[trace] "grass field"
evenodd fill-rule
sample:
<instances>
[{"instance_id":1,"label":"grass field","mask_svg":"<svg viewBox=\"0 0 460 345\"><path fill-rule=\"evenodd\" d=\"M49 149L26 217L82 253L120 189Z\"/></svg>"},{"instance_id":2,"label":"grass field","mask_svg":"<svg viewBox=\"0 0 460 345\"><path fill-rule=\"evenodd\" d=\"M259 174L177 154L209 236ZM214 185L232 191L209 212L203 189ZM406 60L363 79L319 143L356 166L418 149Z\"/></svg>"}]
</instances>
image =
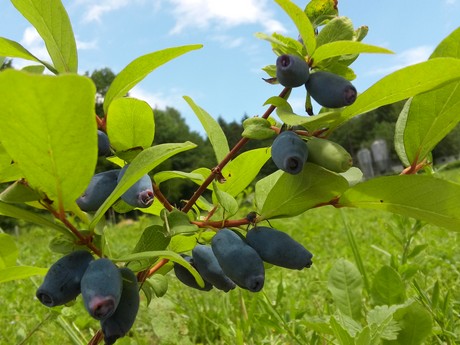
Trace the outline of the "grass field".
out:
<instances>
[{"instance_id":1,"label":"grass field","mask_svg":"<svg viewBox=\"0 0 460 345\"><path fill-rule=\"evenodd\" d=\"M421 225L416 221L387 213L367 210L340 210L328 207L311 210L293 219L271 221L272 226L289 233L308 248L314 255L312 268L296 271L274 267L267 269L264 289L258 293L252 293L238 288L227 293L216 290L201 292L182 285L171 272L167 274L168 290L165 296L153 299L148 307L143 294L139 316L129 336L118 341L119 345L150 344L339 344L324 325L331 315L337 315L337 306L328 288L329 274L339 260L344 259L356 266L360 265L370 285L362 289L363 310L360 322L364 323L374 303L371 292L373 279L384 265L392 267L400 274L406 299L416 298L432 318L432 329L424 344L460 344L460 233L451 232L429 225ZM80 297L73 306L51 310L41 305L35 297L35 291L42 278L36 278L1 284L0 344L86 344L98 328L98 322L86 315ZM54 233L50 230L34 227L20 228L16 241L20 251L20 263L47 267L61 255L49 251L48 244ZM107 228L106 235L111 251L118 256L132 249L145 226L152 221L148 217L137 222ZM445 177L460 182L458 170L453 173L447 172Z\"/></svg>"}]
</instances>

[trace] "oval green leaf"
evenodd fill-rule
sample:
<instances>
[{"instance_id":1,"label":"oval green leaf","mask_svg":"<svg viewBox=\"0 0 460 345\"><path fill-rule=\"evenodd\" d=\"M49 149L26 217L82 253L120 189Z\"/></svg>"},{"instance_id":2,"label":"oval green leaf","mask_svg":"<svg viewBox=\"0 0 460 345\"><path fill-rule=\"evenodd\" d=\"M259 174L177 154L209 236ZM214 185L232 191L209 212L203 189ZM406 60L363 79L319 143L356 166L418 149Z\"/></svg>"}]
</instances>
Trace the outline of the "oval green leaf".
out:
<instances>
[{"instance_id":1,"label":"oval green leaf","mask_svg":"<svg viewBox=\"0 0 460 345\"><path fill-rule=\"evenodd\" d=\"M393 52L385 48L380 47L363 43L358 41L353 41L347 40L345 41L336 41L324 44L317 48L313 54L312 58L315 63L334 57L345 55L365 53L374 53L389 54L393 54Z\"/></svg>"},{"instance_id":2,"label":"oval green leaf","mask_svg":"<svg viewBox=\"0 0 460 345\"><path fill-rule=\"evenodd\" d=\"M72 207L88 185L93 175L97 160L97 144L96 123L94 119L94 108L95 86L89 78L75 75L50 76L46 75L34 75L8 69L0 74L0 107L2 111L0 115L2 144L9 155L17 164L30 186L43 192L51 199L55 201L55 208L61 211Z\"/></svg>"},{"instance_id":3,"label":"oval green leaf","mask_svg":"<svg viewBox=\"0 0 460 345\"><path fill-rule=\"evenodd\" d=\"M460 205L460 185L449 181L422 175L399 175L397 176L390 176L380 177L360 183L349 189L340 197L337 206L362 208L377 209L400 214L422 220L445 228L454 231L460 231L460 213L457 206Z\"/></svg>"},{"instance_id":4,"label":"oval green leaf","mask_svg":"<svg viewBox=\"0 0 460 345\"><path fill-rule=\"evenodd\" d=\"M113 101L108 109L107 120L107 133L109 137L111 146L117 151L123 151L138 147L146 148L151 146L153 141L155 128L153 111L149 104L143 101L133 98L120 98Z\"/></svg>"},{"instance_id":5,"label":"oval green leaf","mask_svg":"<svg viewBox=\"0 0 460 345\"><path fill-rule=\"evenodd\" d=\"M49 54L56 70L60 73L69 72L78 73L78 61L76 43L70 20L66 11L60 0L10 0L18 10L36 29L44 41Z\"/></svg>"}]
</instances>

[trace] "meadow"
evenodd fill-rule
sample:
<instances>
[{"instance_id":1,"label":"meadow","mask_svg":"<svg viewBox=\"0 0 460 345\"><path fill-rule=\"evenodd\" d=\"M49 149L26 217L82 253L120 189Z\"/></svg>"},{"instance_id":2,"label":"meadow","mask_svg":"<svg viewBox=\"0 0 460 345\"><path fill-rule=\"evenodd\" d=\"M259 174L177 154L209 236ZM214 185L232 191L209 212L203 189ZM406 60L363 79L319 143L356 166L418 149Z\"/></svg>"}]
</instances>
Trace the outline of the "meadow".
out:
<instances>
[{"instance_id":1,"label":"meadow","mask_svg":"<svg viewBox=\"0 0 460 345\"><path fill-rule=\"evenodd\" d=\"M165 280L152 278L154 284L168 284L167 293L161 297L154 297L148 306L143 293L139 315L129 336L119 340L118 345L162 344L344 344L348 341L336 337L330 322L332 315L340 315L338 301L331 291L331 272L337 269L337 264L353 268L362 278L360 299L363 304L357 324L366 325L376 304L376 278L383 269L395 271L401 284L389 279L387 292L419 303L430 324L424 344L460 344L460 234L394 214L370 210L348 209L336 209L329 206L310 210L290 220L279 219L270 221L273 227L285 231L308 248L314 254L313 267L299 271L267 266L265 285L261 292L254 293L238 288L227 293L213 289L208 292L194 290L180 283L170 271ZM80 297L73 305L51 310L41 305L32 293L41 282L41 276L29 279L1 284L0 344L87 344L100 324L85 313ZM47 267L62 255L49 250L49 243L55 234L52 230L28 225L20 226L15 238L20 251L20 264ZM135 222L125 222L107 227L105 231L108 248L114 257L130 253L145 226L156 221L151 217L144 217ZM460 170L447 170L441 177L460 182ZM242 209L243 214L251 209Z\"/></svg>"}]
</instances>

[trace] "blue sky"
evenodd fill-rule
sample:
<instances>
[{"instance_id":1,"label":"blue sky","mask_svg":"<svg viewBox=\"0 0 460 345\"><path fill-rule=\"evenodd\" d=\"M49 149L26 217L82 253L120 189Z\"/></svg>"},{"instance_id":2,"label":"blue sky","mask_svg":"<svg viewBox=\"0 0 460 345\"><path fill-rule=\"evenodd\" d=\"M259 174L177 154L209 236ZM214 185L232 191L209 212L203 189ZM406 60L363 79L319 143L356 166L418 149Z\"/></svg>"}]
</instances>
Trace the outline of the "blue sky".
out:
<instances>
[{"instance_id":1,"label":"blue sky","mask_svg":"<svg viewBox=\"0 0 460 345\"><path fill-rule=\"evenodd\" d=\"M274 63L276 57L271 50L269 43L255 38L253 33L260 32L270 34L275 31L297 38L297 31L287 16L272 0L65 0L64 4L70 16L79 49L79 69L81 73L108 66L116 73L138 56L169 47L181 45L200 43L204 45L203 49L189 53L156 70L131 91L131 95L147 101L152 107L170 106L179 110L193 130L203 133L201 126L182 96L187 95L216 118L220 115L227 120L240 120L244 114L260 116L264 111L263 103L270 97L281 92L281 86L268 85L261 79L266 76L261 70L263 66ZM367 25L370 31L364 42L386 47L394 51L395 55L362 55L352 66L358 76L354 83L360 93L385 75L401 67L425 60L441 40L460 25L460 0L390 0L380 1L358 0L339 0L339 14L350 18L356 26ZM8 0L0 0L0 36L18 41L33 53L49 61L43 42L27 21L18 13ZM303 114L304 88L297 88L289 100L299 114ZM13 64L20 67L30 63L16 59ZM303 8L307 2L295 0L296 4Z\"/></svg>"}]
</instances>

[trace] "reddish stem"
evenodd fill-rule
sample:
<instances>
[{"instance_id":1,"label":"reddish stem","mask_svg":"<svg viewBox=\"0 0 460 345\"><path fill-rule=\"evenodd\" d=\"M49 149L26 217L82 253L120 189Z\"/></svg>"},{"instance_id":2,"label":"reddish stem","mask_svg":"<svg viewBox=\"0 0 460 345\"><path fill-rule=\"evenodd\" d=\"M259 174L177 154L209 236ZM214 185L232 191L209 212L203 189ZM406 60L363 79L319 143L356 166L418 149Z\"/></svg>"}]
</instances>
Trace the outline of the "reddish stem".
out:
<instances>
[{"instance_id":1,"label":"reddish stem","mask_svg":"<svg viewBox=\"0 0 460 345\"><path fill-rule=\"evenodd\" d=\"M166 198L162 193L156 184L153 184L153 188L154 190L155 196L168 211L172 211L174 208L169 202Z\"/></svg>"},{"instance_id":2,"label":"reddish stem","mask_svg":"<svg viewBox=\"0 0 460 345\"><path fill-rule=\"evenodd\" d=\"M201 228L211 227L213 228L234 227L239 227L239 226L251 224L251 223L248 219L244 218L242 219L231 220L213 221L191 221L191 223L196 225Z\"/></svg>"},{"instance_id":3,"label":"reddish stem","mask_svg":"<svg viewBox=\"0 0 460 345\"><path fill-rule=\"evenodd\" d=\"M249 140L248 138L241 138L235 145L232 149L223 159L216 167L211 170L211 173L208 177L200 186L182 209L185 214L189 211L198 199L212 182L221 172L228 162L235 157L238 152ZM261 117L267 119L272 113L276 108L276 106L271 105L265 112ZM284 88L278 97L284 98L288 94L291 89L289 88Z\"/></svg>"},{"instance_id":4,"label":"reddish stem","mask_svg":"<svg viewBox=\"0 0 460 345\"><path fill-rule=\"evenodd\" d=\"M102 330L98 330L94 335L93 337L88 344L89 345L96 345L100 343L103 339L103 335Z\"/></svg>"},{"instance_id":5,"label":"reddish stem","mask_svg":"<svg viewBox=\"0 0 460 345\"><path fill-rule=\"evenodd\" d=\"M46 203L42 203L55 218L60 220L79 240L80 243L86 246L92 251L93 251L96 256L102 257L102 253L99 248L95 247L92 242L92 236L86 236L82 235L78 229L66 218L65 214L63 215L62 215L51 207L50 205Z\"/></svg>"}]
</instances>

